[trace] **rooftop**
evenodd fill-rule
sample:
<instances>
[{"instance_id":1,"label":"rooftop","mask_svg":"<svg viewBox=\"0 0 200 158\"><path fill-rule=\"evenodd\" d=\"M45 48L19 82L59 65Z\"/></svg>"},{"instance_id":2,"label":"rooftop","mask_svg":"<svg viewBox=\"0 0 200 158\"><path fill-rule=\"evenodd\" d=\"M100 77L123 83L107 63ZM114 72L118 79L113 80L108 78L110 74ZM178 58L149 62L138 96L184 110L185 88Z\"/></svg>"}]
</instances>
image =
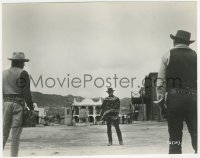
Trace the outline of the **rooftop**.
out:
<instances>
[{"instance_id":1,"label":"rooftop","mask_svg":"<svg viewBox=\"0 0 200 158\"><path fill-rule=\"evenodd\" d=\"M77 102L75 98L74 97L74 101L73 106L101 106L102 104L102 100L103 99L99 98L99 101L96 102L94 101L90 98L86 98L80 102Z\"/></svg>"}]
</instances>

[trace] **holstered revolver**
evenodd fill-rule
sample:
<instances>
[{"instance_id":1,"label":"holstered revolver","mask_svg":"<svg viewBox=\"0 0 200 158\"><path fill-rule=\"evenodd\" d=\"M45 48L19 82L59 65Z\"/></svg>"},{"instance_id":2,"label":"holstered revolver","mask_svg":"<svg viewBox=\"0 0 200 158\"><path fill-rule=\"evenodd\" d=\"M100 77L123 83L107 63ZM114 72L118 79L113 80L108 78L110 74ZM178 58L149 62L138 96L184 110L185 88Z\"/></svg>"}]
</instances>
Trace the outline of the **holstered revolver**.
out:
<instances>
[{"instance_id":1,"label":"holstered revolver","mask_svg":"<svg viewBox=\"0 0 200 158\"><path fill-rule=\"evenodd\" d=\"M154 103L158 104L160 108L162 117L165 119L166 119L167 115L167 108L165 102L165 98L162 99L157 101L154 101Z\"/></svg>"}]
</instances>

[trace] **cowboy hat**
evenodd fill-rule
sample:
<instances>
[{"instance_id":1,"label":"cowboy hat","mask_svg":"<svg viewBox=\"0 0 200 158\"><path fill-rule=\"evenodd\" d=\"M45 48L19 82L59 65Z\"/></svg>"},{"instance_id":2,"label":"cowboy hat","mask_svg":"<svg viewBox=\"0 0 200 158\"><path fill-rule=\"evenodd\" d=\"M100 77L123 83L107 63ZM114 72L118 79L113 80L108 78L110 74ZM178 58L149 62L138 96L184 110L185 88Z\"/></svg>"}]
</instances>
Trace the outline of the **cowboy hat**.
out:
<instances>
[{"instance_id":1,"label":"cowboy hat","mask_svg":"<svg viewBox=\"0 0 200 158\"><path fill-rule=\"evenodd\" d=\"M108 88L106 92L111 92L116 91L112 89L114 88Z\"/></svg>"},{"instance_id":2,"label":"cowboy hat","mask_svg":"<svg viewBox=\"0 0 200 158\"><path fill-rule=\"evenodd\" d=\"M175 40L178 39L189 44L193 43L194 41L195 40L190 40L191 34L192 33L182 30L178 30L175 36L171 34L170 35L171 39Z\"/></svg>"},{"instance_id":3,"label":"cowboy hat","mask_svg":"<svg viewBox=\"0 0 200 158\"><path fill-rule=\"evenodd\" d=\"M12 57L7 59L9 60L13 60L18 61L27 62L30 60L25 58L25 54L22 52L13 52Z\"/></svg>"}]
</instances>

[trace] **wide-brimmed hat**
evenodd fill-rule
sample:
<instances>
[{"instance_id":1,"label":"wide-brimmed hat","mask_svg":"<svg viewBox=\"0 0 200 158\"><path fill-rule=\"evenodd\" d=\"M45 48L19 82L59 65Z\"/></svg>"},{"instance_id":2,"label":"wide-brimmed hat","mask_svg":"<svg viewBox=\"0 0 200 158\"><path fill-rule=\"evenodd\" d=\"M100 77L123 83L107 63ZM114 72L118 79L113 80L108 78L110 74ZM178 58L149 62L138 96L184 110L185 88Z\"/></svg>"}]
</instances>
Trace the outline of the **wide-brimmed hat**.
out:
<instances>
[{"instance_id":1,"label":"wide-brimmed hat","mask_svg":"<svg viewBox=\"0 0 200 158\"><path fill-rule=\"evenodd\" d=\"M11 60L15 60L18 61L27 62L30 60L25 58L25 54L22 52L13 52L12 57L7 59Z\"/></svg>"},{"instance_id":2,"label":"wide-brimmed hat","mask_svg":"<svg viewBox=\"0 0 200 158\"><path fill-rule=\"evenodd\" d=\"M116 91L112 89L114 88L108 88L106 92L113 92Z\"/></svg>"},{"instance_id":3,"label":"wide-brimmed hat","mask_svg":"<svg viewBox=\"0 0 200 158\"><path fill-rule=\"evenodd\" d=\"M190 40L191 34L192 33L182 30L178 30L175 36L171 34L170 35L171 39L176 40L177 39L182 40L182 41L187 43L190 44L194 42L194 40Z\"/></svg>"}]
</instances>

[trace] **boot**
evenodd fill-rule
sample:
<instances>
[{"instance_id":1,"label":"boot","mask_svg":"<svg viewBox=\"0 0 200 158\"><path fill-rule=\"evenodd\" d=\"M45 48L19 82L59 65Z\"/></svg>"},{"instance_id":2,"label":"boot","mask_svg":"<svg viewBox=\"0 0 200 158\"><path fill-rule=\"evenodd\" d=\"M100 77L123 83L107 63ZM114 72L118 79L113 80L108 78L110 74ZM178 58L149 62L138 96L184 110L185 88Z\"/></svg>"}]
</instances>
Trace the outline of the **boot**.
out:
<instances>
[{"instance_id":1,"label":"boot","mask_svg":"<svg viewBox=\"0 0 200 158\"><path fill-rule=\"evenodd\" d=\"M124 145L123 141L119 141L119 143L120 145Z\"/></svg>"},{"instance_id":2,"label":"boot","mask_svg":"<svg viewBox=\"0 0 200 158\"><path fill-rule=\"evenodd\" d=\"M109 140L108 146L112 146L112 142L110 141Z\"/></svg>"}]
</instances>

